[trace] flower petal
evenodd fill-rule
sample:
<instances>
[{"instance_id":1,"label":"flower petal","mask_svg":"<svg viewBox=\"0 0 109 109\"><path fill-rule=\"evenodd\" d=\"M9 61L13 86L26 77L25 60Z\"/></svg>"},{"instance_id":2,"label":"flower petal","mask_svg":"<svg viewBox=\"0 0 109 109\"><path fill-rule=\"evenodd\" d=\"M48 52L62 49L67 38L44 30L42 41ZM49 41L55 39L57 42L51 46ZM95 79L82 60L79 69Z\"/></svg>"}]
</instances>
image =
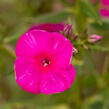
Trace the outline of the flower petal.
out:
<instances>
[{"instance_id":1,"label":"flower petal","mask_svg":"<svg viewBox=\"0 0 109 109\"><path fill-rule=\"evenodd\" d=\"M42 75L41 84L41 88L40 88L42 93L46 94L59 93L64 91L69 88L70 88L70 87L73 82L75 78L75 73L76 75L74 67L71 65L70 65L66 68L58 68L50 72L45 73Z\"/></svg>"},{"instance_id":2,"label":"flower petal","mask_svg":"<svg viewBox=\"0 0 109 109\"><path fill-rule=\"evenodd\" d=\"M45 49L45 51L49 50L50 46L48 45L52 42L50 40L51 38L49 37L49 33L45 31L41 30L35 30L28 32L22 35L18 41L16 48L16 56L30 56L28 57L33 56L31 57L36 56L36 54L40 52L40 51L44 51Z\"/></svg>"},{"instance_id":3,"label":"flower petal","mask_svg":"<svg viewBox=\"0 0 109 109\"><path fill-rule=\"evenodd\" d=\"M109 10L105 9L100 9L100 12L103 17L109 17Z\"/></svg>"},{"instance_id":4,"label":"flower petal","mask_svg":"<svg viewBox=\"0 0 109 109\"><path fill-rule=\"evenodd\" d=\"M108 7L109 3L109 0L101 0L101 4L106 6L107 5Z\"/></svg>"},{"instance_id":5,"label":"flower petal","mask_svg":"<svg viewBox=\"0 0 109 109\"><path fill-rule=\"evenodd\" d=\"M52 44L52 51L54 55L56 58L56 64L60 66L61 65L67 65L71 63L71 59L73 50L73 47L69 39L68 39L59 33L52 33L51 36L53 41Z\"/></svg>"},{"instance_id":6,"label":"flower petal","mask_svg":"<svg viewBox=\"0 0 109 109\"><path fill-rule=\"evenodd\" d=\"M28 31L35 30L45 30L49 32L58 32L63 31L64 27L64 23L50 24L52 23L46 23L44 24L36 24L31 27Z\"/></svg>"},{"instance_id":7,"label":"flower petal","mask_svg":"<svg viewBox=\"0 0 109 109\"><path fill-rule=\"evenodd\" d=\"M70 65L66 67L57 67L56 70L57 74L64 80L66 80L63 82L66 82L66 87L70 88L71 84L74 82L76 74L76 72L75 68L71 65Z\"/></svg>"},{"instance_id":8,"label":"flower petal","mask_svg":"<svg viewBox=\"0 0 109 109\"><path fill-rule=\"evenodd\" d=\"M36 65L35 67L32 61L32 59L27 59L20 57L16 59L15 64L15 72L16 80L19 85L19 87L20 85L22 89L28 92L33 93L40 93L40 73L38 68L36 68Z\"/></svg>"}]
</instances>

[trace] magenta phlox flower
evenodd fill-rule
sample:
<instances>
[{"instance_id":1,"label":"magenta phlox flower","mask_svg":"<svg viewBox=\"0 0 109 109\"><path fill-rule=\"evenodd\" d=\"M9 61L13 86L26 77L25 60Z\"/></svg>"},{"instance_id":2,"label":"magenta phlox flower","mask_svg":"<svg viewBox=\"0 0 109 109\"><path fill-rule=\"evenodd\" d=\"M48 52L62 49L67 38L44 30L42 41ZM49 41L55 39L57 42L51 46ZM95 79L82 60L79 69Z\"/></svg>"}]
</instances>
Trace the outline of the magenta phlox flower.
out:
<instances>
[{"instance_id":1,"label":"magenta phlox flower","mask_svg":"<svg viewBox=\"0 0 109 109\"><path fill-rule=\"evenodd\" d=\"M42 30L38 30L34 29L36 30L29 31L22 35L18 41L16 48L16 54L17 58L15 62L15 74L16 80L19 86L24 90L28 92L36 94L39 93L50 94L54 93L58 93L62 92L66 90L71 86L74 81L75 77L75 70L71 63L72 54L73 50L73 47L70 41L65 37L59 33L53 32L49 32Z\"/></svg>"}]
</instances>

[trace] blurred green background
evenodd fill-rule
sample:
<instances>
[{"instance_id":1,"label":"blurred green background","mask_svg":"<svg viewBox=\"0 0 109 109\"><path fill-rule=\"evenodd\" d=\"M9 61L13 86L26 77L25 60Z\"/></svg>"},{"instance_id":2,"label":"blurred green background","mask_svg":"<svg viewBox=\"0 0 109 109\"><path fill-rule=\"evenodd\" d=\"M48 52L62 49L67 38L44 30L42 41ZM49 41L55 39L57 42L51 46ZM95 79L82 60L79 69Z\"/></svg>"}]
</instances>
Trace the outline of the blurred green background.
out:
<instances>
[{"instance_id":1,"label":"blurred green background","mask_svg":"<svg viewBox=\"0 0 109 109\"><path fill-rule=\"evenodd\" d=\"M109 109L109 18L105 19L101 18L99 11L99 0L97 4L93 4L88 0L0 0L0 109ZM87 35L96 34L103 36L103 40L97 44L93 44L89 50L84 48L90 47L84 44L82 46L75 41L74 44L80 53L73 57L72 63L75 67L76 71L76 78L74 83L73 83L71 88L64 92L59 94L54 94L48 95L40 94L36 95L28 93L22 90L17 84L15 80L14 70L15 52L15 48L18 38L33 24L42 22L52 22L50 23L62 22L71 23L73 27L73 32L80 36L84 36L84 31L87 30Z\"/></svg>"}]
</instances>

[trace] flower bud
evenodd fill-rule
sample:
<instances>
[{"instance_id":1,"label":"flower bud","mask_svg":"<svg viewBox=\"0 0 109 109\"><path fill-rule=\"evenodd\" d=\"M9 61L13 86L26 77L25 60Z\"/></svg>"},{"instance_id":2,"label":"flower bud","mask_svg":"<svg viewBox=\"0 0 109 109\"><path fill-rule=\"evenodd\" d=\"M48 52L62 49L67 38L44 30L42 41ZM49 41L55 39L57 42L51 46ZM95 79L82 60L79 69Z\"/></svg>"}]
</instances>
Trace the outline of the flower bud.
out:
<instances>
[{"instance_id":1,"label":"flower bud","mask_svg":"<svg viewBox=\"0 0 109 109\"><path fill-rule=\"evenodd\" d=\"M68 35L72 33L72 26L73 25L69 24L65 26L64 29L64 35L68 36Z\"/></svg>"},{"instance_id":2,"label":"flower bud","mask_svg":"<svg viewBox=\"0 0 109 109\"><path fill-rule=\"evenodd\" d=\"M65 26L64 29L63 34L66 36L71 38L71 40L74 40L75 36L75 35L72 31L72 26L73 25L69 24Z\"/></svg>"},{"instance_id":3,"label":"flower bud","mask_svg":"<svg viewBox=\"0 0 109 109\"><path fill-rule=\"evenodd\" d=\"M101 40L102 38L103 37L95 34L93 35L91 35L88 40L88 42L93 43L95 43Z\"/></svg>"}]
</instances>

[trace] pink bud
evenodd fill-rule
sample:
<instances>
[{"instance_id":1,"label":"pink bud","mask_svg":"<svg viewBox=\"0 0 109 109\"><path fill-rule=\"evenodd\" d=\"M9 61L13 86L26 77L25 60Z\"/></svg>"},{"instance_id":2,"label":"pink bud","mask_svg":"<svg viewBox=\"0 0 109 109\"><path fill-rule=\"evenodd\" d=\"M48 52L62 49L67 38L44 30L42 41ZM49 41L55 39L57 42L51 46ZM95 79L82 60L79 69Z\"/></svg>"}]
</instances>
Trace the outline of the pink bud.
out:
<instances>
[{"instance_id":1,"label":"pink bud","mask_svg":"<svg viewBox=\"0 0 109 109\"><path fill-rule=\"evenodd\" d=\"M73 25L69 24L65 26L64 29L63 34L66 36L71 38L72 41L75 37L75 35L72 31L72 26Z\"/></svg>"},{"instance_id":2,"label":"pink bud","mask_svg":"<svg viewBox=\"0 0 109 109\"><path fill-rule=\"evenodd\" d=\"M70 34L71 34L72 30L72 26L73 25L69 24L65 26L64 29L64 35L66 35L66 36Z\"/></svg>"},{"instance_id":3,"label":"pink bud","mask_svg":"<svg viewBox=\"0 0 109 109\"><path fill-rule=\"evenodd\" d=\"M95 43L101 40L102 38L103 37L95 34L93 35L91 35L88 40L90 43Z\"/></svg>"}]
</instances>

